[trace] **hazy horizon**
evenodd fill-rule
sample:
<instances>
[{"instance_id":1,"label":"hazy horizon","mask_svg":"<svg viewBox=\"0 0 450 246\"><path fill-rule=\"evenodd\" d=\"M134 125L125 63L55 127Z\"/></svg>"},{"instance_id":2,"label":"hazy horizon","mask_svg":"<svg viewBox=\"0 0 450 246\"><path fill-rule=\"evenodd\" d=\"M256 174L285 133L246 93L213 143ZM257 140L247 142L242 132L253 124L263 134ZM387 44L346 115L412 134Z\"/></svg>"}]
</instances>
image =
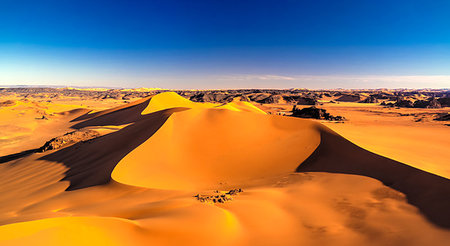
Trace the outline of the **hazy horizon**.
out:
<instances>
[{"instance_id":1,"label":"hazy horizon","mask_svg":"<svg viewBox=\"0 0 450 246\"><path fill-rule=\"evenodd\" d=\"M404 89L413 90L429 89L442 90L450 90L450 85L446 84L447 78L448 76L436 76L445 79L442 87L422 87L418 86L414 87L410 86L382 86L372 87L368 86L362 87L324 87L316 86L308 87L296 86L286 87L264 86L240 86L231 87L233 86L215 87L197 87L193 86L181 87L166 87L148 86L144 85L140 86L116 86L108 84L98 84L100 85L92 84L90 85L83 83L74 84L70 83L62 84L50 83L46 84L32 83L20 83L16 84L12 83L11 84L1 83L0 88L24 88L28 87L41 88L64 88L107 89L133 89L146 88L150 89L173 90L217 90L262 89L273 89L277 90L292 89L326 90L366 90L364 89L375 90L381 89L400 90ZM405 79L402 84L411 84L411 80L407 80ZM381 79L384 84L389 84L389 81ZM297 84L301 85L305 83L300 82ZM387 77L384 79L388 79L392 77ZM399 76L399 79L404 78ZM152 82L147 84L152 85ZM267 80L270 82L274 80ZM355 78L358 82L358 78ZM230 82L236 82L235 80Z\"/></svg>"}]
</instances>

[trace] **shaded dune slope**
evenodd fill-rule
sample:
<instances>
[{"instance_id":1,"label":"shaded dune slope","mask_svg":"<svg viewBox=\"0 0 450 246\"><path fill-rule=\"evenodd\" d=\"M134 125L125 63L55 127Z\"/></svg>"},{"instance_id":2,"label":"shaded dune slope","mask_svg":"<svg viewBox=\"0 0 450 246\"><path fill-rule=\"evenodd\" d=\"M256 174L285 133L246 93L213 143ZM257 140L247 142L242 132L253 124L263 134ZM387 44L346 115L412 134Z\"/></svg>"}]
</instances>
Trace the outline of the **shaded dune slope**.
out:
<instances>
[{"instance_id":1,"label":"shaded dune slope","mask_svg":"<svg viewBox=\"0 0 450 246\"><path fill-rule=\"evenodd\" d=\"M450 180L421 170L390 159L373 153L357 146L324 126L320 126L321 141L317 149L297 168L297 172L322 172L339 173L360 175L370 177L379 180L384 184L403 193L407 196L408 202L418 207L425 216L432 222L442 227L450 228Z\"/></svg>"},{"instance_id":2,"label":"shaded dune slope","mask_svg":"<svg viewBox=\"0 0 450 246\"><path fill-rule=\"evenodd\" d=\"M110 180L112 171L118 162L130 152L154 134L164 123L172 113L184 109L167 109L143 116L139 116L135 123L124 128L119 131L91 140L86 143L78 143L42 157L39 159L62 163L69 168L64 179L70 181L70 185L67 190L74 190L107 183ZM88 126L96 125L112 115L105 115L100 118L96 118L89 120ZM129 112L119 111L112 116L122 115ZM130 119L119 122L117 119L116 124L124 124ZM107 121L110 126L111 122Z\"/></svg>"},{"instance_id":3,"label":"shaded dune slope","mask_svg":"<svg viewBox=\"0 0 450 246\"><path fill-rule=\"evenodd\" d=\"M147 107L152 97L148 97L138 101L118 107L111 109L106 110L91 114L87 113L71 121L74 122L80 121L70 127L78 130L79 129L90 126L118 125L122 125L136 122L137 121L143 119L141 112Z\"/></svg>"},{"instance_id":4,"label":"shaded dune slope","mask_svg":"<svg viewBox=\"0 0 450 246\"><path fill-rule=\"evenodd\" d=\"M98 112L90 113L92 111L90 110L84 114L72 120L72 122L83 121L106 115L113 113L116 113L120 111L129 109L134 107L135 106L140 106L145 105L144 109L148 104L152 97L151 96L149 97L143 98L120 106L104 110ZM108 118L111 119L113 118Z\"/></svg>"},{"instance_id":5,"label":"shaded dune slope","mask_svg":"<svg viewBox=\"0 0 450 246\"><path fill-rule=\"evenodd\" d=\"M26 150L21 152L8 155L2 156L0 158L0 164L8 162L21 158L25 157L37 152L39 149L40 148L36 148L34 149Z\"/></svg>"}]
</instances>

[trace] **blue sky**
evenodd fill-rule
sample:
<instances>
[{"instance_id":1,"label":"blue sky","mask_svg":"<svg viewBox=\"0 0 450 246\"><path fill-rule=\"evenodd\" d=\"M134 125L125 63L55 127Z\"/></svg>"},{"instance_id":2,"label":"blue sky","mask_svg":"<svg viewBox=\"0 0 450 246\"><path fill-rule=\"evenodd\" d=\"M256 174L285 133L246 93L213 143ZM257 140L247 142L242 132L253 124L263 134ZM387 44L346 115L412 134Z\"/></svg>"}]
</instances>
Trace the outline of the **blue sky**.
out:
<instances>
[{"instance_id":1,"label":"blue sky","mask_svg":"<svg viewBox=\"0 0 450 246\"><path fill-rule=\"evenodd\" d=\"M422 1L384 1L317 0L239 1L229 0L194 1L86 1L80 0L36 1L0 0L0 84L45 84L90 86L183 88L289 88L293 87L320 88L378 88L382 87L439 88L450 87L450 0Z\"/></svg>"}]
</instances>

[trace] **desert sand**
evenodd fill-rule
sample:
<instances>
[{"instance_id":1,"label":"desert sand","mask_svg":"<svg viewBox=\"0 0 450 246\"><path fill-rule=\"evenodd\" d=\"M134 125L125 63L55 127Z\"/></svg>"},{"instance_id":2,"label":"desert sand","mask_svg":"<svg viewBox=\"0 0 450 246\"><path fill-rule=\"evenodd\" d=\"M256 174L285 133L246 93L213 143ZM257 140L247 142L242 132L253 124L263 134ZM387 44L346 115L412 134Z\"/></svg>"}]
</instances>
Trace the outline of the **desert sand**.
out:
<instances>
[{"instance_id":1,"label":"desert sand","mask_svg":"<svg viewBox=\"0 0 450 246\"><path fill-rule=\"evenodd\" d=\"M329 103L333 98L324 98L321 106L333 114L346 116L345 123L276 115L292 106L285 102L263 101L259 102L231 99L225 102L193 102L172 91L129 100L116 99L88 100L66 96L50 102L33 98L25 100L17 95L3 96L1 101L11 101L0 108L0 245L447 245L450 240L450 205L449 126L432 120L412 120L431 110L444 114L449 109L386 108L378 105L353 102ZM82 135L71 143L65 133L93 130L99 135ZM53 139L53 149L39 149L45 142Z\"/></svg>"}]
</instances>

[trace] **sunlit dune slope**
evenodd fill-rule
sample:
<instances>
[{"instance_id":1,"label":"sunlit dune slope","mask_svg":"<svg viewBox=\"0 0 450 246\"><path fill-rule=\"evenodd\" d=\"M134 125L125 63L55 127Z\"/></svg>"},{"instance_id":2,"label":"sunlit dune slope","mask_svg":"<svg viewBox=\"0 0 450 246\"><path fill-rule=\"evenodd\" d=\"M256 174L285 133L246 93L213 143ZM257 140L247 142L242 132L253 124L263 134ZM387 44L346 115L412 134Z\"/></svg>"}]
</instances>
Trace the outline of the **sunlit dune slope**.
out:
<instances>
[{"instance_id":1,"label":"sunlit dune slope","mask_svg":"<svg viewBox=\"0 0 450 246\"><path fill-rule=\"evenodd\" d=\"M142 144L121 160L114 170L112 176L116 181L128 184L152 188L171 189L218 188L244 184L259 179L294 171L296 167L312 153L319 143L320 139L315 122L277 116L269 116L252 113L235 112L222 109L192 109L173 114L155 135Z\"/></svg>"},{"instance_id":2,"label":"sunlit dune slope","mask_svg":"<svg viewBox=\"0 0 450 246\"><path fill-rule=\"evenodd\" d=\"M72 217L65 217L63 218L54 218L14 224L4 226L0 229L1 233L2 245L7 246L32 245L65 245L69 246L90 245L137 245L140 241L141 234L138 227L130 221L116 218Z\"/></svg>"}]
</instances>

